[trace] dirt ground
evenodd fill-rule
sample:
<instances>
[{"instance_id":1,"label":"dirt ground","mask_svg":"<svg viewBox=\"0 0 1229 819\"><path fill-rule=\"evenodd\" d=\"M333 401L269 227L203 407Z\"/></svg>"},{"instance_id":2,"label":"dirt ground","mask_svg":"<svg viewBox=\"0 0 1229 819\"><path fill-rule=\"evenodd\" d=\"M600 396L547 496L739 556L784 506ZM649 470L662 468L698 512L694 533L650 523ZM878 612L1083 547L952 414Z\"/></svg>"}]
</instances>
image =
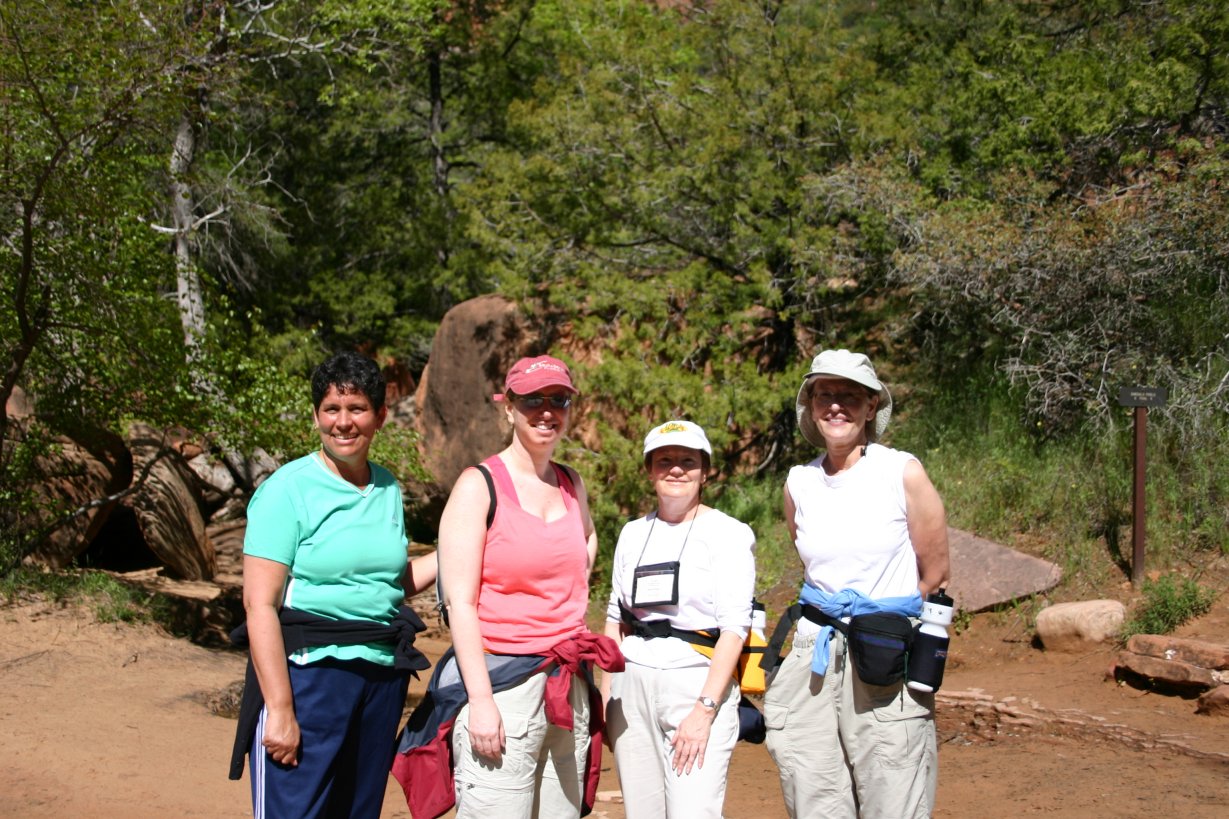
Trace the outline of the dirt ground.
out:
<instances>
[{"instance_id":1,"label":"dirt ground","mask_svg":"<svg viewBox=\"0 0 1229 819\"><path fill-rule=\"evenodd\" d=\"M234 722L214 714L207 703L221 690L242 678L244 657L238 653L205 649L152 627L97 623L85 610L34 601L0 606L0 758L0 814L12 817L237 817L249 814L248 784L226 779ZM1078 655L1048 654L1031 646L1024 624L1015 614L982 614L955 639L939 706L940 772L936 817L1025 816L1085 817L1090 815L1220 817L1229 813L1229 719L1195 715L1195 700L1143 691L1105 678L1115 652L1109 646ZM728 817L785 817L774 767L763 746L741 745L735 754L725 812ZM1222 595L1212 613L1182 628L1179 634L1224 642L1229 634L1229 595ZM384 817L408 817L399 788L391 780ZM624 814L617 800L598 803L594 816L616 819ZM607 763L601 790L618 792L617 776ZM437 631L421 647L433 655L445 647Z\"/></svg>"}]
</instances>

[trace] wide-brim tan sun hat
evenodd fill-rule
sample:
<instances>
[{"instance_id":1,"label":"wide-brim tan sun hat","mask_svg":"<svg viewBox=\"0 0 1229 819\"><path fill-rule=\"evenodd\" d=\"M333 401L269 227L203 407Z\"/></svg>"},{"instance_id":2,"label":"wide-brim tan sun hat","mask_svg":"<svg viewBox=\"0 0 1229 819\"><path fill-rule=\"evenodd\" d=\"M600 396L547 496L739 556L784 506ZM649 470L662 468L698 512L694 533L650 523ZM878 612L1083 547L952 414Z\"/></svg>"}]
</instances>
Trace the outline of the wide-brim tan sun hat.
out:
<instances>
[{"instance_id":1,"label":"wide-brim tan sun hat","mask_svg":"<svg viewBox=\"0 0 1229 819\"><path fill-rule=\"evenodd\" d=\"M796 410L798 425L805 439L820 448L826 445L810 411L809 401L810 385L816 377L823 376L843 378L878 392L879 402L873 425L868 424L867 433L868 440L877 441L887 428L892 412L892 397L886 386L879 380L868 357L862 354L840 349L823 351L813 358L810 370L804 378L797 395Z\"/></svg>"}]
</instances>

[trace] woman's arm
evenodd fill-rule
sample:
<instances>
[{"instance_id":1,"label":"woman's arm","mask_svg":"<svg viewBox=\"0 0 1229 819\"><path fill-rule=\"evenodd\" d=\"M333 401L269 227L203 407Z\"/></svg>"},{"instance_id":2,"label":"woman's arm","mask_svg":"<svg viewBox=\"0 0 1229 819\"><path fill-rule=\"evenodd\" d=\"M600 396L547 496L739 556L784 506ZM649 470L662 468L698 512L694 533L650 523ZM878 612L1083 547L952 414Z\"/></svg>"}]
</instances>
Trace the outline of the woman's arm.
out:
<instances>
[{"instance_id":1,"label":"woman's arm","mask_svg":"<svg viewBox=\"0 0 1229 819\"><path fill-rule=\"evenodd\" d=\"M297 766L301 735L296 716L279 616L288 570L286 564L245 554L243 562L243 600L248 626L250 653L267 711L262 743L272 759L280 764Z\"/></svg>"},{"instance_id":2,"label":"woman's arm","mask_svg":"<svg viewBox=\"0 0 1229 819\"><path fill-rule=\"evenodd\" d=\"M598 543L595 526L592 519L589 507L586 488L583 481L578 472L568 467L564 467L569 473L572 479L581 513L586 541L587 559L587 571L590 576L596 561Z\"/></svg>"},{"instance_id":3,"label":"woman's arm","mask_svg":"<svg viewBox=\"0 0 1229 819\"><path fill-rule=\"evenodd\" d=\"M620 645L624 636L624 631L622 625L616 622L612 622L608 620L605 624L604 631L605 635ZM601 676L600 689L602 700L604 704L609 702L611 691L612 673L603 670Z\"/></svg>"},{"instance_id":4,"label":"woman's arm","mask_svg":"<svg viewBox=\"0 0 1229 819\"><path fill-rule=\"evenodd\" d=\"M751 622L751 609L755 588L755 536L750 527L729 520L724 524L716 542L710 546L709 557L713 579L712 594L715 621L721 630L711 660L707 675L691 711L680 724L672 744L674 749L672 764L677 773L690 773L693 765L702 768L713 721L722 702L729 692ZM700 704L701 697L717 703L717 708L710 708Z\"/></svg>"},{"instance_id":5,"label":"woman's arm","mask_svg":"<svg viewBox=\"0 0 1229 819\"><path fill-rule=\"evenodd\" d=\"M693 767L702 768L712 723L730 686L745 640L735 632L722 632L717 642L705 682L690 713L681 722L672 743L673 751L672 766L677 774L689 774ZM709 698L717 704L717 708L709 708L701 704L700 697Z\"/></svg>"},{"instance_id":6,"label":"woman's arm","mask_svg":"<svg viewBox=\"0 0 1229 819\"><path fill-rule=\"evenodd\" d=\"M468 728L474 752L495 761L501 759L505 738L501 715L495 703L485 659L477 607L486 537L486 515L474 511L489 509L490 498L486 482L476 469L467 469L459 477L448 500L440 522L438 556L446 597L454 652L467 693L470 711Z\"/></svg>"},{"instance_id":7,"label":"woman's arm","mask_svg":"<svg viewBox=\"0 0 1229 819\"><path fill-rule=\"evenodd\" d=\"M910 537L916 555L919 578L918 590L924 596L949 583L950 561L945 510L941 499L921 464L915 460L909 460L904 469L904 485L906 500L906 519Z\"/></svg>"},{"instance_id":8,"label":"woman's arm","mask_svg":"<svg viewBox=\"0 0 1229 819\"><path fill-rule=\"evenodd\" d=\"M797 533L796 516L796 507L788 487L788 482L783 488L783 513L791 544L796 544Z\"/></svg>"},{"instance_id":9,"label":"woman's arm","mask_svg":"<svg viewBox=\"0 0 1229 819\"><path fill-rule=\"evenodd\" d=\"M422 555L409 561L403 583L407 598L428 589L435 583L438 572L437 550L426 555Z\"/></svg>"}]
</instances>

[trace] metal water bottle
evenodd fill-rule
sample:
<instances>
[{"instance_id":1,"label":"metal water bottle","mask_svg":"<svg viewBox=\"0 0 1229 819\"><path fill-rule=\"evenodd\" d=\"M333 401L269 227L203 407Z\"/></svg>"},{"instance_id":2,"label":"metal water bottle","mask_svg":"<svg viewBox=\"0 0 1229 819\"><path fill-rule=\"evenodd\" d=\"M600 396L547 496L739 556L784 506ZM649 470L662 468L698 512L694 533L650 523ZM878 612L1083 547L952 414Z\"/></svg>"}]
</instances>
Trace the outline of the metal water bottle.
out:
<instances>
[{"instance_id":1,"label":"metal water bottle","mask_svg":"<svg viewBox=\"0 0 1229 819\"><path fill-rule=\"evenodd\" d=\"M946 628L952 622L954 611L954 600L945 594L945 589L941 588L928 596L923 606L921 617L922 623L915 634L909 657L907 676L909 688L924 692L932 692L938 689L942 681L949 644L949 637Z\"/></svg>"}]
</instances>

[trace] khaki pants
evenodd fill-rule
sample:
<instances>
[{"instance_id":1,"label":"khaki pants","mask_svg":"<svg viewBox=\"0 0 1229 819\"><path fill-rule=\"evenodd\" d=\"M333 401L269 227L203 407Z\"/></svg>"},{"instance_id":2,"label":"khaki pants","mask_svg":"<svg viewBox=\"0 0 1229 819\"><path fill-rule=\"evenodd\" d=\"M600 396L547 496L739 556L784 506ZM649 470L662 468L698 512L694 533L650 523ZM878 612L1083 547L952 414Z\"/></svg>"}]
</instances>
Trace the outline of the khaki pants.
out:
<instances>
[{"instance_id":1,"label":"khaki pants","mask_svg":"<svg viewBox=\"0 0 1229 819\"><path fill-rule=\"evenodd\" d=\"M672 766L672 742L680 723L692 711L710 670L707 666L664 670L628 663L624 672L613 675L606 725L613 744L627 819L721 819L730 758L738 736L738 704L741 696L732 680L711 726L702 769L694 766L690 773L676 774Z\"/></svg>"},{"instance_id":2,"label":"khaki pants","mask_svg":"<svg viewBox=\"0 0 1229 819\"><path fill-rule=\"evenodd\" d=\"M778 767L787 810L792 819L863 817L870 819L897 819L929 816L933 809L937 779L937 754L932 695L909 690L902 682L892 687L863 685L845 651L845 638L837 631L830 642L831 659L826 676L815 675L810 668L815 635L796 639L792 649L770 682L764 701L768 749Z\"/></svg>"},{"instance_id":3,"label":"khaki pants","mask_svg":"<svg viewBox=\"0 0 1229 819\"><path fill-rule=\"evenodd\" d=\"M569 697L574 719L574 729L570 732L549 723L545 714L544 696L547 673L536 673L516 687L494 694L502 718L506 740L506 750L498 764L476 754L471 749L468 731L469 706L463 707L454 724L452 742L458 819L488 819L499 816L508 819L563 819L580 816L589 739L589 695L587 683L579 676L573 676Z\"/></svg>"}]
</instances>

